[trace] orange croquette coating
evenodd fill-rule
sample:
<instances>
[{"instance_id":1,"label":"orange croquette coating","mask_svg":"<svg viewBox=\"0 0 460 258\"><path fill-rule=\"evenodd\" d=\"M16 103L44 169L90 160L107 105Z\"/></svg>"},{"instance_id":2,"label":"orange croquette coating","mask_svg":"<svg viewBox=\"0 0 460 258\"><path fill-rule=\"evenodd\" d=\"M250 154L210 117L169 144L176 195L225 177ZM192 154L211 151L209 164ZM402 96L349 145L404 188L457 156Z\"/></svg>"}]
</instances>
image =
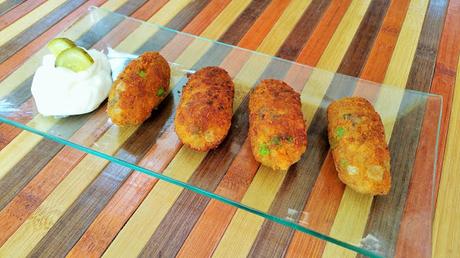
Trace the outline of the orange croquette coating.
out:
<instances>
[{"instance_id":1,"label":"orange croquette coating","mask_svg":"<svg viewBox=\"0 0 460 258\"><path fill-rule=\"evenodd\" d=\"M329 105L327 112L328 118L328 135L334 161L340 180L357 192L374 195L384 195L388 193L391 186L390 163L390 154L385 140L384 127L379 115L374 109L371 103L365 99L360 97L348 97L335 101Z\"/></svg>"},{"instance_id":2,"label":"orange croquette coating","mask_svg":"<svg viewBox=\"0 0 460 258\"><path fill-rule=\"evenodd\" d=\"M264 165L276 169L287 170L291 165L300 160L301 156L306 151L307 139L305 124L301 110L301 106L300 95L292 89L289 85L282 81L271 79L261 81L259 85L251 92L249 103L249 134L252 151L255 159Z\"/></svg>"},{"instance_id":3,"label":"orange croquette coating","mask_svg":"<svg viewBox=\"0 0 460 258\"><path fill-rule=\"evenodd\" d=\"M175 131L182 142L189 147L198 151L207 151L217 147L223 140L226 136L231 125L233 109L234 85L231 78L224 69L217 67L205 67L190 75L187 83L184 87L179 105L177 109L175 120Z\"/></svg>"},{"instance_id":4,"label":"orange croquette coating","mask_svg":"<svg viewBox=\"0 0 460 258\"><path fill-rule=\"evenodd\" d=\"M140 125L149 117L153 109L158 106L161 101L165 98L168 92L170 79L170 67L166 60L157 52L146 52L129 63L113 84L109 94L107 112L113 123L121 126Z\"/></svg>"}]
</instances>

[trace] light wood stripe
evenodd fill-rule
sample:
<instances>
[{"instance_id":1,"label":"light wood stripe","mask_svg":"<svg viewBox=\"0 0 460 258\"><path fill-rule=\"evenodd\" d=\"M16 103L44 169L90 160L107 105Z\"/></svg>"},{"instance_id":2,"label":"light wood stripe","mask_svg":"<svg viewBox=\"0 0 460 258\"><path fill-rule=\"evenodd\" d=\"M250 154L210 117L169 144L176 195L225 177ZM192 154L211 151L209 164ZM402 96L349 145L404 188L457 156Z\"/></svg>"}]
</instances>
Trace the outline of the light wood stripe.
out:
<instances>
[{"instance_id":1,"label":"light wood stripe","mask_svg":"<svg viewBox=\"0 0 460 258\"><path fill-rule=\"evenodd\" d=\"M393 85L404 89L410 70L423 22L423 18L428 6L428 1L421 0L411 1L411 2L404 22L384 80L384 84ZM333 225L331 229L330 236L351 243L358 244L363 236L368 216L372 202L372 196L362 195L355 192L347 187L345 191ZM402 98L402 91L391 91L387 88L383 88L375 105L376 110L380 113L383 119L387 141L389 141L395 120L386 118L395 118ZM323 257L352 257L356 254L349 250L341 248L331 243L327 243L324 252ZM347 220L347 224L342 222ZM388 101L391 101L391 106Z\"/></svg>"},{"instance_id":2,"label":"light wood stripe","mask_svg":"<svg viewBox=\"0 0 460 258\"><path fill-rule=\"evenodd\" d=\"M38 7L31 12L27 14L0 32L0 47L10 39L14 37L36 22L45 15L64 3L66 2L62 0L50 0L43 4Z\"/></svg>"},{"instance_id":3,"label":"light wood stripe","mask_svg":"<svg viewBox=\"0 0 460 258\"><path fill-rule=\"evenodd\" d=\"M457 240L460 239L460 222L458 219L460 216L460 187L460 177L458 174L459 168L460 152L458 149L457 139L460 132L460 119L451 119L446 143L445 159L443 165L443 173L441 177L437 206L434 223L434 242L433 257L455 257L460 251L460 247ZM455 118L460 116L460 61L457 68L455 88L453 98L451 116Z\"/></svg>"},{"instance_id":4,"label":"light wood stripe","mask_svg":"<svg viewBox=\"0 0 460 258\"><path fill-rule=\"evenodd\" d=\"M227 229L213 256L217 257L236 256L245 256L249 251L257 235L264 218L239 210L230 224ZM339 26L330 41L318 64L322 68L337 69L351 41L368 6L371 1L354 1L345 14ZM264 188L259 188L258 190L254 190L253 194L248 190L242 202L243 204L256 202L261 195L272 200L263 206L258 205L257 208L262 211L267 211L277 192L278 188L274 191L269 191ZM327 88L333 77L324 79L324 73L320 72L313 72L302 93L302 97L311 96L311 89L323 87ZM279 187L284 179L285 172L276 171L277 175L283 175L279 178L271 176L270 173L263 171L271 171L267 168L262 166L259 169L250 187L250 190L253 184L257 185L259 180L271 180L279 180L279 181L271 183ZM316 109L311 111L311 116L304 104L302 110L307 121L311 121ZM239 223L247 220L252 220L250 231L246 225ZM244 241L239 237L240 233L245 232ZM235 250L234 246L242 247ZM343 45L335 44L340 41ZM309 87L314 83L315 87ZM338 46L338 48L330 47L332 46ZM267 179L263 176L269 176Z\"/></svg>"}]
</instances>

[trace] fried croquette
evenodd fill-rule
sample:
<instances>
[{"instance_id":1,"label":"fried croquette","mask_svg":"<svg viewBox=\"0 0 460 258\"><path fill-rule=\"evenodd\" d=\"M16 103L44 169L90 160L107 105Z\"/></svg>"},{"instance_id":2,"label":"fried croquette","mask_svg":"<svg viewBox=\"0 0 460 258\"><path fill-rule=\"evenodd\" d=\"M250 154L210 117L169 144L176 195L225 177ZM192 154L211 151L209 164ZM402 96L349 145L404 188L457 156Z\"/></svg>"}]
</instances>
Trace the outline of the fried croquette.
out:
<instances>
[{"instance_id":1,"label":"fried croquette","mask_svg":"<svg viewBox=\"0 0 460 258\"><path fill-rule=\"evenodd\" d=\"M301 156L306 150L307 141L306 128L301 109L300 95L292 89L289 85L282 81L271 79L261 81L259 85L251 92L249 103L249 134L252 151L255 159L264 165L276 169L286 170L293 164L300 160Z\"/></svg>"},{"instance_id":2,"label":"fried croquette","mask_svg":"<svg viewBox=\"0 0 460 258\"><path fill-rule=\"evenodd\" d=\"M129 63L113 84L108 97L108 107L107 112L113 123L121 126L140 125L150 116L153 109L158 106L161 101L166 97L169 88L170 76L170 67L166 60L157 52L146 52Z\"/></svg>"},{"instance_id":3,"label":"fried croquette","mask_svg":"<svg viewBox=\"0 0 460 258\"><path fill-rule=\"evenodd\" d=\"M328 135L334 161L340 180L357 192L374 195L384 195L388 193L391 186L390 163L390 154L385 140L384 127L379 115L374 109L371 103L365 99L360 97L348 97L333 102L327 109L328 123Z\"/></svg>"},{"instance_id":4,"label":"fried croquette","mask_svg":"<svg viewBox=\"0 0 460 258\"><path fill-rule=\"evenodd\" d=\"M193 149L199 151L207 151L217 147L223 140L226 136L231 125L233 109L234 85L230 76L224 69L217 67L205 67L190 75L187 83L184 87L179 105L175 117L175 130L179 138L184 144Z\"/></svg>"}]
</instances>

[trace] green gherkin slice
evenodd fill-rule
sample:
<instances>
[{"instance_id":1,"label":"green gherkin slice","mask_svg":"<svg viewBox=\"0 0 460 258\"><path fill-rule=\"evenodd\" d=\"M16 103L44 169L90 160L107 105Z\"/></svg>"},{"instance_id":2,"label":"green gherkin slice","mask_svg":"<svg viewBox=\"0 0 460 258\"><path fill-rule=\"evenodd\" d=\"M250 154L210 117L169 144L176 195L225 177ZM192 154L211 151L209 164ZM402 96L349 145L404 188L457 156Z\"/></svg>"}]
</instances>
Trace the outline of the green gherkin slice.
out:
<instances>
[{"instance_id":1,"label":"green gherkin slice","mask_svg":"<svg viewBox=\"0 0 460 258\"><path fill-rule=\"evenodd\" d=\"M67 49L74 47L76 47L76 44L71 40L67 38L56 38L52 40L47 44L48 49L57 57L61 52Z\"/></svg>"},{"instance_id":2,"label":"green gherkin slice","mask_svg":"<svg viewBox=\"0 0 460 258\"><path fill-rule=\"evenodd\" d=\"M89 68L94 62L93 58L83 49L78 47L73 47L63 51L57 56L55 64L56 67L64 67L69 69L75 72L83 71Z\"/></svg>"}]
</instances>

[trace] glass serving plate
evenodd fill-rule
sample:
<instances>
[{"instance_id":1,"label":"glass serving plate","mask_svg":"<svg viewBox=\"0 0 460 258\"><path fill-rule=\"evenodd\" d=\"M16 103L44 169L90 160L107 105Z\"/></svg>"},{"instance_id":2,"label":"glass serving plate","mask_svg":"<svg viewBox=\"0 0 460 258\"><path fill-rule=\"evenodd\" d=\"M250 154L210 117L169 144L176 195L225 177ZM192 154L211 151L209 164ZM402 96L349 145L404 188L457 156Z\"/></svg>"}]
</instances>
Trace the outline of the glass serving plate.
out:
<instances>
[{"instance_id":1,"label":"glass serving plate","mask_svg":"<svg viewBox=\"0 0 460 258\"><path fill-rule=\"evenodd\" d=\"M284 242L297 237L296 230L329 242L322 248L325 256L341 256L340 246L368 256L394 256L409 251L431 255L431 224L433 209L433 188L442 98L438 96L375 83L310 67L271 56L179 32L157 25L143 22L99 8L93 7L60 35L77 41L80 46L102 50L109 55L114 79L128 62L145 51L159 51L170 63L172 72L171 89L167 97L144 124L138 127L117 127L111 123L105 111L105 103L91 114L62 118L44 117L38 114L30 90L34 72L47 52L43 47L0 83L0 121L92 154L239 208L230 226L247 230L257 245L257 238L268 237ZM327 134L326 108L332 100L351 95L362 96L370 100L381 115L390 149L392 162L392 190L388 195L374 197L355 193L339 181L330 155ZM254 162L247 139L248 123L248 93L260 80L266 78L283 79L301 94L302 109L308 130L308 147L301 160L286 171L275 171ZM174 131L174 115L187 74L205 66L219 66L227 70L235 82L234 116L229 134L219 147L206 153L199 153L181 145ZM249 228L237 223L254 217L267 218L258 220ZM270 254L275 245L259 247ZM429 133L422 132L422 125L429 129ZM31 149L36 145L32 143L23 147Z\"/></svg>"}]
</instances>

